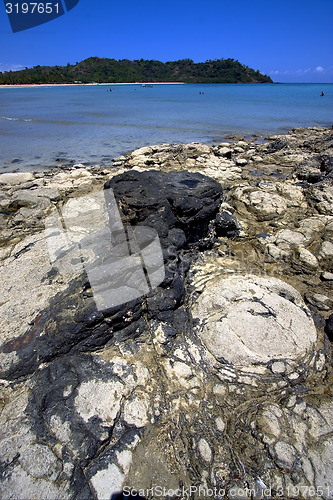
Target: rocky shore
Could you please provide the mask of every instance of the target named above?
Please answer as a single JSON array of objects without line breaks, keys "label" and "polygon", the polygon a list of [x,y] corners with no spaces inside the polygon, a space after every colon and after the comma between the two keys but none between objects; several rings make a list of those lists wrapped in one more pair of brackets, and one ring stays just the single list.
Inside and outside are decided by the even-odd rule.
[{"label": "rocky shore", "polygon": [[[0,175],[1,235],[0,246],[1,316],[0,355],[0,496],[4,499],[76,499],[147,498],[252,498],[333,499],[332,459],[333,455],[332,360],[333,316],[333,131],[317,126],[267,138],[266,143],[240,139],[210,146],[199,143],[145,147],[115,159],[109,167],[66,166],[42,173],[10,173]],[[117,270],[121,286],[113,282],[114,302],[100,307],[96,289],[105,297],[105,269]],[[105,233],[112,235],[113,246],[107,247]],[[104,221],[103,202],[110,212]],[[142,268],[146,268],[140,279],[133,279]],[[90,260],[85,262],[82,253],[86,248]],[[110,262],[110,248],[118,254]]]}]

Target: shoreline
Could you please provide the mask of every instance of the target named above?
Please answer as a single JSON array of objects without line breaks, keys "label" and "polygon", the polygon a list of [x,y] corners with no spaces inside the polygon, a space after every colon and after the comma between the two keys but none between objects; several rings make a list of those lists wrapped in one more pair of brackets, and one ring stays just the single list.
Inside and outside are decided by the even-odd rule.
[{"label": "shoreline", "polygon": [[[174,498],[201,485],[196,499],[211,495],[219,479],[219,498],[248,498],[248,490],[270,498],[299,498],[300,487],[327,493],[319,496],[325,500],[332,499],[333,484],[330,459],[332,440],[333,273],[333,130],[322,127],[293,128],[288,134],[271,136],[263,145],[244,140],[213,145],[198,143],[142,147],[114,160],[111,166],[101,169],[77,165],[42,173],[0,174],[1,198],[0,280],[2,285],[0,352],[1,457],[6,469],[0,480],[1,498],[40,498],[40,491],[47,491],[45,498],[109,498],[117,491],[157,493],[167,484]],[[145,278],[152,288],[143,287]]]},{"label": "shoreline", "polygon": [[27,84],[0,84],[0,89],[5,88],[28,88],[51,87],[72,87],[93,86],[98,86],[131,85],[175,85],[185,85],[185,82],[130,82],[98,83],[92,82],[94,83],[57,83]]},{"label": "shoreline", "polygon": [[229,147],[239,142],[241,143],[245,142],[251,144],[255,148],[266,143],[271,142],[274,138],[287,136],[292,132],[296,130],[330,130],[332,127],[317,125],[305,127],[297,127],[264,134],[254,133],[247,135],[235,132],[230,132],[226,133],[219,140],[215,139],[210,141],[195,140],[182,142],[156,143],[143,144],[112,155],[107,156],[103,155],[98,158],[94,155],[83,158],[78,156],[68,155],[51,158],[39,158],[37,163],[32,163],[32,160],[22,164],[23,160],[19,159],[13,158],[10,163],[0,163],[0,176],[4,174],[38,173],[42,175],[49,174],[62,169],[66,170],[81,167],[91,169],[108,169],[111,165],[116,166],[120,158],[127,158],[137,151],[147,149],[159,149],[160,147],[167,146],[173,148],[181,147],[185,145],[195,145],[202,144],[208,148],[212,148],[217,147],[222,144]]}]

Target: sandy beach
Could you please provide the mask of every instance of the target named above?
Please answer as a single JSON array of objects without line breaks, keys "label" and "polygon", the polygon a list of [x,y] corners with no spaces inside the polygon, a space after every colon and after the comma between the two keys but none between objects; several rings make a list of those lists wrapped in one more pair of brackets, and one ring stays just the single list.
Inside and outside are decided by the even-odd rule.
[{"label": "sandy beach", "polygon": [[76,86],[74,87],[91,86],[103,86],[126,85],[184,85],[184,82],[127,82],[105,83],[97,83],[71,83],[39,84],[0,84],[0,88],[29,88],[52,87],[67,87],[67,86],[71,87]]}]

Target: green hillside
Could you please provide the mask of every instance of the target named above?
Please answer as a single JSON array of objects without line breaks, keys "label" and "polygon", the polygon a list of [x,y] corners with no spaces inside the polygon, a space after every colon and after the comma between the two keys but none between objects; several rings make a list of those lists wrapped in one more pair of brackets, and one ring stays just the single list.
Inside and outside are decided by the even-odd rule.
[{"label": "green hillside", "polygon": [[189,59],[168,62],[164,63],[156,60],[136,60],[132,61],[125,59],[118,61],[114,59],[92,57],[74,65],[68,64],[64,66],[37,66],[23,70],[0,73],[0,84],[27,84],[50,83],[73,83],[78,81],[84,83],[95,82],[100,83],[105,82],[109,83],[142,82],[167,82],[204,83],[272,83],[271,78],[232,59],[211,60],[200,63],[195,63]]}]

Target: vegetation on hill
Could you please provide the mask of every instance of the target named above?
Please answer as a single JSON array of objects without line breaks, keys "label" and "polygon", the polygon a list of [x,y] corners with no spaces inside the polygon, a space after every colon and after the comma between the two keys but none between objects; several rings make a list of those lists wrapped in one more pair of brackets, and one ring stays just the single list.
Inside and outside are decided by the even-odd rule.
[{"label": "vegetation on hill", "polygon": [[136,60],[132,61],[125,59],[118,61],[114,59],[91,57],[74,65],[68,64],[64,66],[37,66],[23,70],[0,73],[0,84],[27,84],[50,83],[70,83],[78,82],[86,83],[93,82],[97,83],[154,82],[215,83],[273,83],[270,77],[244,65],[233,59],[209,60],[205,62],[195,63],[190,59],[185,59],[165,63],[155,60]]}]

